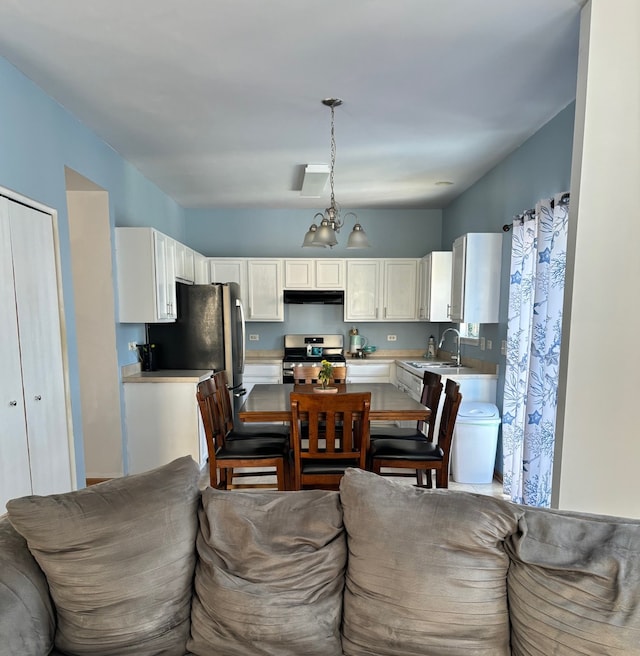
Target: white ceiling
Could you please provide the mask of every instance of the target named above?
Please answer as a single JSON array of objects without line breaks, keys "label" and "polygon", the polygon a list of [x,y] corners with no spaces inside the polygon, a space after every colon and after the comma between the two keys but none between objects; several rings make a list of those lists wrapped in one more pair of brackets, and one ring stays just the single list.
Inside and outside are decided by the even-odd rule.
[{"label": "white ceiling", "polygon": [[[436,208],[445,206],[575,98],[579,12],[585,0],[175,0],[2,0],[0,7],[0,53],[184,207],[318,208],[327,204],[328,187],[321,199],[300,198],[303,165],[329,162],[329,111],[320,99],[335,95],[345,101],[336,111],[335,197],[344,208]],[[439,181],[453,181],[451,186],[435,185]]]}]

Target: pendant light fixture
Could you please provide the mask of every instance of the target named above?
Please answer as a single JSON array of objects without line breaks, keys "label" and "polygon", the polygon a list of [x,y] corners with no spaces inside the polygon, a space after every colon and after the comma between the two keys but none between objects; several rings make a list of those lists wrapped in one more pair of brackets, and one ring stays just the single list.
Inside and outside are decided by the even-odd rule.
[{"label": "pendant light fixture", "polygon": [[[330,154],[330,172],[329,177],[331,194],[330,205],[323,213],[315,213],[314,220],[304,238],[302,247],[332,247],[338,243],[337,234],[343,226],[347,218],[351,216],[355,221],[354,227],[348,238],[346,248],[350,249],[371,247],[363,227],[357,222],[357,216],[352,212],[347,212],[341,220],[339,208],[335,200],[334,187],[334,173],[336,154],[336,148],[334,122],[335,108],[341,105],[343,101],[337,98],[327,98],[322,100],[323,104],[331,109],[331,128],[330,135],[331,139]],[[319,225],[315,223],[316,218],[320,221]]]}]

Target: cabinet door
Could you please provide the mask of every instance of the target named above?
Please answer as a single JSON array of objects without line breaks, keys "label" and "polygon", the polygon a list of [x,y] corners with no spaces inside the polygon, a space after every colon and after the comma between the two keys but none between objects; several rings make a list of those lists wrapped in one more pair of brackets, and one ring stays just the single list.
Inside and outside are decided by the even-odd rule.
[{"label": "cabinet door", "polygon": [[247,264],[248,292],[248,312],[247,321],[284,321],[284,312],[282,278],[282,259],[250,259]]},{"label": "cabinet door", "polygon": [[241,298],[245,300],[247,293],[247,260],[240,258],[209,258],[210,274],[210,282],[215,283],[221,283],[234,282],[239,284],[241,292]]},{"label": "cabinet door", "polygon": [[343,290],[345,287],[345,260],[341,259],[315,259],[315,286],[319,289],[332,289]]},{"label": "cabinet door", "polygon": [[347,280],[345,298],[345,321],[374,321],[379,318],[380,298],[380,260],[347,260]]},{"label": "cabinet door", "polygon": [[397,321],[414,321],[417,317],[417,282],[418,260],[384,260],[384,289],[383,294],[384,300],[383,319]]},{"label": "cabinet door", "polygon": [[177,315],[175,277],[175,241],[164,234],[154,231],[154,260],[155,278],[156,306],[157,320],[162,321],[174,320]]},{"label": "cabinet door", "polygon": [[9,213],[9,201],[5,198],[0,197],[0,304],[3,310],[2,330],[0,334],[0,360],[3,370],[0,376],[0,514],[5,513],[5,503],[10,499],[31,494],[32,490],[23,393],[14,280]]},{"label": "cabinet door", "polygon": [[195,256],[194,251],[183,244],[179,242],[175,242],[175,275],[178,280],[188,283],[195,283]]},{"label": "cabinet door", "polygon": [[448,314],[451,297],[452,252],[438,251],[426,255],[421,262],[421,289],[420,318],[432,322],[443,322],[450,321]]},{"label": "cabinet door", "polygon": [[466,236],[464,235],[454,241],[452,253],[451,298],[449,312],[450,319],[454,322],[461,322],[464,320],[463,316],[465,275],[466,271]]},{"label": "cabinet door", "polygon": [[33,493],[40,495],[70,491],[72,484],[69,428],[67,422],[66,398],[63,363],[61,329],[52,216],[17,203],[10,203],[11,237],[22,372],[22,380]]},{"label": "cabinet door", "polygon": [[203,255],[194,251],[194,276],[195,284],[207,284],[210,282],[209,277],[209,264],[207,258]]},{"label": "cabinet door", "polygon": [[287,289],[311,289],[315,287],[314,264],[314,260],[310,259],[297,258],[299,259],[289,259],[284,261],[284,287]]}]

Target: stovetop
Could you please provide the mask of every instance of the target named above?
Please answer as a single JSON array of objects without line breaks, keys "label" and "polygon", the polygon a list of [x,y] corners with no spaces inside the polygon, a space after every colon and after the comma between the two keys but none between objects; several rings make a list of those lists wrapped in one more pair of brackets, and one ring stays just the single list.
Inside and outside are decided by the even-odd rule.
[{"label": "stovetop", "polygon": [[[340,334],[327,335],[319,334],[308,335],[298,334],[284,336],[284,356],[283,361],[289,363],[293,362],[298,363],[310,363],[319,362],[324,359],[333,362],[347,362],[344,353],[344,337]],[[316,355],[312,355],[309,351],[311,347],[322,348],[321,354]]]}]

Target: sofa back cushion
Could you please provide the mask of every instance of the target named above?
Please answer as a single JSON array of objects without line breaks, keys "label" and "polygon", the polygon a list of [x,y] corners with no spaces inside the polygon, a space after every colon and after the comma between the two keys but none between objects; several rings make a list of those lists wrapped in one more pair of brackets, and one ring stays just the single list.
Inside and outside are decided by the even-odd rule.
[{"label": "sofa back cushion", "polygon": [[344,603],[343,648],[346,655],[402,656],[407,654],[499,656],[510,654],[506,579],[509,562],[503,542],[516,528],[516,510],[510,504],[494,498],[455,491],[418,489],[352,468],[345,473],[340,490],[349,552]]},{"label": "sofa back cushion", "polygon": [[203,493],[203,506],[200,512],[200,529],[197,541],[198,555],[192,616],[192,637],[188,644],[189,650],[198,656],[217,654],[228,656],[268,655],[341,656],[340,628],[346,547],[338,492],[315,490],[296,492],[221,491],[208,488]]},{"label": "sofa back cushion", "polygon": [[600,656],[604,654],[640,654],[640,521],[601,516],[528,508],[523,511],[517,533],[505,544],[512,561],[508,576],[508,589],[512,626],[512,647],[514,655],[539,656],[580,654],[586,656]]},{"label": "sofa back cushion", "polygon": [[57,615],[55,647],[62,652],[75,655],[108,656],[185,655],[189,628],[199,496],[197,465],[189,456],[149,472],[117,479],[70,493],[41,497],[33,496],[12,500],[7,505],[10,522],[26,539],[30,550],[45,573]]}]

